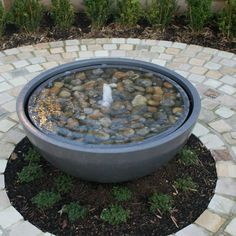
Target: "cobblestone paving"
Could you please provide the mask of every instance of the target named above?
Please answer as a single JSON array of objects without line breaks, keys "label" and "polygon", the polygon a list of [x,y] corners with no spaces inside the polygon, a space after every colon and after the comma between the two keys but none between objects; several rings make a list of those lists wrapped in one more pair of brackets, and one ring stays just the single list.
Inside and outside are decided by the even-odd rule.
[{"label": "cobblestone paving", "polygon": [[100,57],[122,57],[138,59],[168,67],[190,80],[200,93],[202,101],[202,111],[197,124],[193,132],[211,151],[215,159],[218,178],[214,196],[208,207],[194,223],[176,233],[175,236],[206,236],[210,235],[223,236],[236,236],[236,54],[194,45],[189,45],[177,42],[118,38],[104,39],[88,39],[60,41],[10,49],[0,52],[0,178],[0,235],[20,236],[51,235],[50,233],[44,233],[28,222],[12,207],[5,190],[4,173],[8,158],[17,143],[25,136],[22,128],[19,124],[15,110],[16,98],[24,84],[43,71],[64,63],[85,58]]}]

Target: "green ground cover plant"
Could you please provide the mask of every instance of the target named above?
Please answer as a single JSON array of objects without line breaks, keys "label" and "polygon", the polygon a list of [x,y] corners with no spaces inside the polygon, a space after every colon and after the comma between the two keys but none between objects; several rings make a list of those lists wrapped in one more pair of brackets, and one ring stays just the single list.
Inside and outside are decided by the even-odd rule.
[{"label": "green ground cover plant", "polygon": [[41,4],[39,0],[16,0],[10,10],[8,16],[8,22],[14,24],[19,28],[27,32],[34,32],[38,30],[42,20],[43,16],[44,8],[42,4]]},{"label": "green ground cover plant", "polygon": [[51,15],[55,25],[58,29],[63,30],[68,30],[72,25],[75,19],[75,15],[73,6],[72,5],[69,0],[52,0]]},{"label": "green ground cover plant", "polygon": [[212,3],[212,0],[187,0],[188,9],[187,11],[187,15],[188,21],[190,26],[193,31],[198,32],[202,30],[204,26],[209,20],[212,15],[211,7]]},{"label": "green ground cover plant", "polygon": [[62,194],[66,194],[66,193],[70,192],[73,187],[73,178],[70,176],[66,174],[62,174],[58,176],[55,180],[55,186],[58,192]]},{"label": "green ground cover plant", "polygon": [[119,224],[127,222],[128,218],[129,220],[130,211],[123,208],[122,206],[115,204],[116,205],[112,205],[107,208],[103,209],[101,213],[100,218],[104,221],[112,225],[119,225]]},{"label": "green ground cover plant", "polygon": [[117,7],[116,11],[117,11],[116,19],[121,25],[130,26],[128,27],[134,26],[137,24],[141,17],[142,17],[143,13],[142,7],[139,0],[118,0],[117,3]]},{"label": "green ground cover plant", "polygon": [[42,178],[43,172],[41,166],[37,164],[31,164],[33,165],[25,166],[18,174],[17,172],[19,182],[22,183],[28,183],[40,178],[41,176]]},{"label": "green ground cover plant", "polygon": [[38,151],[34,148],[30,148],[25,155],[24,160],[29,162],[29,164],[36,163],[37,165],[40,161],[41,159],[41,156]]},{"label": "green ground cover plant", "polygon": [[175,15],[176,8],[177,8],[176,4],[176,0],[152,0],[150,5],[147,5],[146,8],[146,18],[151,25],[161,28],[162,30],[166,28],[171,22]]},{"label": "green ground cover plant", "polygon": [[5,18],[6,14],[2,4],[2,2],[0,2],[0,38],[3,34],[5,29]]},{"label": "green ground cover plant", "polygon": [[87,209],[81,206],[79,202],[71,202],[71,203],[64,206],[63,208],[63,212],[67,214],[68,216],[69,221],[73,223],[79,220],[80,219],[84,219],[86,217],[87,213]]},{"label": "green ground cover plant", "polygon": [[179,156],[180,154],[180,159],[179,159],[181,163],[187,166],[190,165],[197,165],[199,163],[197,153],[195,151],[191,150],[188,148],[183,148],[180,153]]},{"label": "green ground cover plant", "polygon": [[124,187],[114,186],[112,189],[112,193],[115,199],[119,201],[126,201],[130,200],[132,196],[132,192],[126,187]]},{"label": "green ground cover plant", "polygon": [[47,209],[51,208],[55,205],[54,204],[61,200],[61,198],[60,194],[54,192],[46,191],[42,191],[37,194],[37,195],[32,198],[32,203],[34,203],[37,207],[37,208],[46,210]]},{"label": "green ground cover plant", "polygon": [[105,25],[107,21],[111,14],[111,7],[112,1],[110,0],[85,0],[85,10],[88,17],[89,17],[91,21],[92,29],[98,30],[99,29]]},{"label": "green ground cover plant", "polygon": [[218,22],[220,30],[225,37],[230,38],[236,36],[236,0],[227,0],[226,3],[225,7],[221,13],[220,12]]},{"label": "green ground cover plant", "polygon": [[179,191],[186,192],[192,191],[196,191],[197,189],[197,184],[194,182],[193,181],[191,177],[187,177],[185,178],[178,178],[174,183],[175,188]]},{"label": "green ground cover plant", "polygon": [[171,196],[166,194],[160,193],[155,192],[149,199],[150,205],[150,211],[154,213],[158,211],[162,213],[163,214],[170,212],[172,208],[173,202],[173,200]]}]

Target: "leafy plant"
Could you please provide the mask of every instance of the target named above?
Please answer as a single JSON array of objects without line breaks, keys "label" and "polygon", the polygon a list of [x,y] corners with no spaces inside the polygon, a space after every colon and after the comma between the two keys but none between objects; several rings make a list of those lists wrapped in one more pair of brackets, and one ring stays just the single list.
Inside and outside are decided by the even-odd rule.
[{"label": "leafy plant", "polygon": [[39,27],[42,20],[44,8],[43,7],[39,0],[16,0],[13,5],[8,15],[8,21],[13,24],[14,24],[21,29],[26,31],[29,32],[33,32],[37,31]]},{"label": "leafy plant", "polygon": [[128,26],[134,26],[137,24],[141,17],[143,12],[142,9],[141,5],[139,0],[118,0],[117,3],[117,21],[123,25]]},{"label": "leafy plant", "polygon": [[198,157],[196,153],[196,152],[193,151],[187,148],[183,148],[181,152],[180,153],[180,162],[183,164],[188,166],[189,165],[194,165],[198,164],[199,160],[198,162]]},{"label": "leafy plant", "polygon": [[229,38],[235,36],[236,36],[236,0],[227,0],[226,3],[225,7],[221,13],[220,14],[218,22],[220,30],[224,36],[228,37]]},{"label": "leafy plant", "polygon": [[78,203],[80,202],[73,202],[69,204],[64,206],[63,208],[63,212],[67,214],[68,216],[69,221],[73,223],[74,222],[75,222],[79,219],[84,219],[86,217],[87,213],[87,209],[83,207]]},{"label": "leafy plant", "polygon": [[29,164],[36,163],[36,164],[40,162],[41,158],[41,156],[38,151],[34,148],[30,148],[27,152],[24,159],[25,160],[29,162]]},{"label": "leafy plant", "polygon": [[1,0],[0,2],[0,38],[2,36],[5,29],[5,22],[6,14],[3,6]]},{"label": "leafy plant", "polygon": [[103,221],[107,222],[112,225],[116,225],[127,222],[128,218],[129,220],[130,211],[123,208],[122,206],[118,205],[112,205],[102,210],[100,217]]},{"label": "leafy plant", "polygon": [[90,19],[91,21],[92,29],[96,29],[95,30],[99,29],[106,24],[107,21],[111,13],[111,5],[112,1],[110,0],[85,0],[85,10],[87,15]]},{"label": "leafy plant", "polygon": [[60,194],[48,191],[40,191],[36,196],[32,198],[32,203],[33,203],[38,207],[36,208],[43,209],[47,209],[53,207],[54,204],[61,200],[61,198]]},{"label": "leafy plant", "polygon": [[31,164],[33,165],[26,166],[20,171],[22,172],[17,173],[18,177],[18,180],[22,183],[28,183],[35,180],[36,179],[40,178],[43,174],[43,172],[41,166],[37,164]]},{"label": "leafy plant", "polygon": [[65,30],[71,27],[73,23],[75,18],[74,9],[72,5],[69,0],[52,0],[51,14],[55,25],[61,30]]},{"label": "leafy plant", "polygon": [[171,211],[172,207],[172,201],[173,203],[172,197],[166,194],[157,193],[157,192],[153,194],[149,199],[151,205],[150,208],[151,212],[156,212],[158,210],[163,213],[166,213]]},{"label": "leafy plant", "polygon": [[55,184],[57,191],[63,194],[67,193],[72,189],[73,185],[73,178],[71,176],[64,174],[63,174],[59,176],[55,179]]},{"label": "leafy plant", "polygon": [[114,188],[113,186],[112,193],[116,200],[121,201],[126,201],[130,199],[131,199],[132,194],[130,190],[126,187],[121,187],[115,186]]},{"label": "leafy plant", "polygon": [[191,177],[186,177],[188,178],[178,178],[174,183],[175,188],[176,188],[181,191],[185,192],[192,191],[196,191],[197,185],[198,184],[194,183]]},{"label": "leafy plant", "polygon": [[146,11],[146,17],[149,23],[152,25],[159,27],[163,30],[165,27],[169,25],[174,16],[174,15],[176,8],[176,0],[152,0],[151,4],[147,6]]},{"label": "leafy plant", "polygon": [[187,0],[188,7],[187,14],[188,19],[191,29],[197,32],[202,30],[204,26],[207,22],[208,21],[212,14],[211,10],[212,0],[197,0],[199,1],[193,0]]}]

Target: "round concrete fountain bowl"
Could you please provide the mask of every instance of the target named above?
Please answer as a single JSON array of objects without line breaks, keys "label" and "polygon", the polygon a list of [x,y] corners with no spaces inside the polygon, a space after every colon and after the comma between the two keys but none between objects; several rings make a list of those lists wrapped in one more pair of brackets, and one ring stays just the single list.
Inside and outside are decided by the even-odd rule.
[{"label": "round concrete fountain bowl", "polygon": [[[17,100],[17,110],[18,116],[27,136],[31,142],[38,150],[44,158],[60,169],[70,174],[85,180],[106,183],[112,183],[128,181],[150,174],[173,158],[181,149],[189,137],[199,115],[201,106],[199,94],[191,83],[181,76],[176,73],[165,68],[157,65],[141,61],[117,58],[101,58],[97,59],[82,60],[60,66],[47,71],[41,74],[29,82],[22,90]],[[77,69],[93,66],[104,66],[102,65],[117,66],[127,66],[139,68],[163,75],[167,77],[178,84],[186,92],[190,105],[186,118],[178,127],[165,134],[154,136],[143,141],[125,144],[111,145],[85,144],[72,141],[50,135],[43,132],[32,123],[29,117],[27,109],[29,99],[31,95],[42,83],[59,74]]]}]

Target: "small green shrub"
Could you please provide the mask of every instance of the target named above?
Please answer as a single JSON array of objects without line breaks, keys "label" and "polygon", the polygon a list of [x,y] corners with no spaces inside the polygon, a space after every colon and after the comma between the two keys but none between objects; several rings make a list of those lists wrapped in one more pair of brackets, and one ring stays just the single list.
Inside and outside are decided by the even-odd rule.
[{"label": "small green shrub", "polygon": [[33,165],[26,166],[20,171],[22,172],[17,173],[18,177],[18,180],[22,183],[28,183],[37,179],[41,177],[42,177],[43,173],[41,166],[40,166],[36,164],[31,164]]},{"label": "small green shrub", "polygon": [[3,6],[1,0],[0,2],[0,38],[3,34],[5,29],[5,18],[6,14]]},{"label": "small green shrub", "polygon": [[112,1],[110,0],[85,0],[85,10],[87,15],[90,19],[91,21],[92,29],[98,30],[99,29],[106,24],[107,21],[111,13],[111,7]]},{"label": "small green shrub", "polygon": [[112,193],[113,195],[116,200],[121,201],[126,201],[130,199],[131,199],[132,194],[130,190],[126,187],[121,187],[115,186],[114,188],[113,186]]},{"label": "small green shrub", "polygon": [[73,202],[69,204],[64,206],[63,208],[63,212],[67,214],[68,216],[69,221],[73,223],[80,219],[84,219],[86,217],[87,213],[87,209],[83,207],[78,203],[80,202]]},{"label": "small green shrub", "polygon": [[40,162],[41,158],[41,156],[37,150],[33,148],[30,148],[27,152],[25,156],[24,160],[29,162],[29,164],[36,163],[34,164],[38,164]]},{"label": "small green shrub", "polygon": [[181,152],[180,153],[180,163],[181,163],[188,166],[189,165],[195,165],[199,163],[197,154],[195,154],[197,153],[187,148],[183,148]]},{"label": "small green shrub", "polygon": [[33,203],[38,207],[36,208],[43,209],[47,209],[53,207],[55,203],[56,203],[61,200],[61,198],[60,194],[52,192],[46,191],[40,191],[36,196],[32,198],[32,203]]},{"label": "small green shrub", "polygon": [[172,201],[173,203],[172,197],[166,194],[156,193],[154,193],[149,199],[151,205],[150,208],[151,212],[156,212],[158,210],[163,213],[167,213],[171,211],[172,207]]},{"label": "small green shrub", "polygon": [[192,28],[192,30],[197,32],[202,30],[204,26],[207,22],[211,16],[212,14],[211,10],[212,0],[197,0],[199,1],[193,0],[187,0],[188,8],[187,15],[190,27]]},{"label": "small green shrub", "polygon": [[129,220],[130,211],[123,208],[122,206],[118,205],[112,205],[108,208],[106,208],[102,210],[100,217],[102,220],[112,225],[116,225],[127,222],[128,218]]},{"label": "small green shrub", "polygon": [[63,174],[59,176],[55,179],[55,184],[57,191],[63,194],[70,192],[73,186],[73,178],[71,176],[64,174]]},{"label": "small green shrub", "polygon": [[188,178],[178,178],[174,183],[175,188],[181,191],[185,192],[192,191],[196,191],[197,185],[198,184],[194,183],[191,177],[186,177]]},{"label": "small green shrub", "polygon": [[75,17],[74,9],[72,5],[69,0],[52,0],[51,14],[55,25],[61,30],[65,30],[69,29],[72,25],[74,21]]},{"label": "small green shrub", "polygon": [[118,0],[117,5],[117,21],[121,24],[125,26],[130,26],[128,27],[134,26],[137,24],[141,17],[143,13],[141,5],[139,0]]},{"label": "small green shrub", "polygon": [[151,4],[148,7],[147,5],[146,14],[146,18],[151,25],[159,27],[163,30],[163,29],[169,25],[174,16],[176,8],[176,0],[152,0]]},{"label": "small green shrub", "polygon": [[228,38],[236,36],[236,0],[227,0],[225,7],[221,13],[220,14],[218,22],[220,30],[224,36],[225,36]]},{"label": "small green shrub", "polygon": [[33,32],[37,31],[39,27],[42,20],[44,8],[43,7],[39,0],[16,0],[13,5],[8,15],[8,21],[10,21],[10,23],[14,24],[19,28],[28,32]]}]

